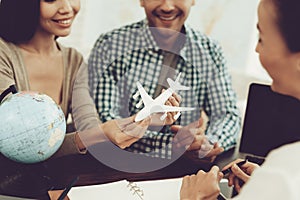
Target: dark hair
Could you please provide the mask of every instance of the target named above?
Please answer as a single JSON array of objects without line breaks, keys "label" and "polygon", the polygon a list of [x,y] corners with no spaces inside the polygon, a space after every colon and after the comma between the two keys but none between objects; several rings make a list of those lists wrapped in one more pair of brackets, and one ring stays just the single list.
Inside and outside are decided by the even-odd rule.
[{"label": "dark hair", "polygon": [[9,42],[17,43],[29,41],[33,36],[35,32],[39,22],[40,10],[40,0],[1,0],[0,5],[0,37]]},{"label": "dark hair", "polygon": [[287,46],[291,52],[299,52],[300,50],[300,0],[273,0],[275,6],[277,10],[277,17],[279,29],[287,45]]}]

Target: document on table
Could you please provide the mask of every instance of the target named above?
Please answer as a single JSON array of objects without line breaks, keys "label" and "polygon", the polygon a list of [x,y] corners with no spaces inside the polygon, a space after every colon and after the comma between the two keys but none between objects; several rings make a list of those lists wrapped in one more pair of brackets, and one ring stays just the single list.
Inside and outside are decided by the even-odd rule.
[{"label": "document on table", "polygon": [[183,178],[177,178],[175,179],[170,179],[150,181],[133,182],[129,182],[126,180],[105,184],[86,186],[73,187],[68,195],[71,200],[83,200],[87,199],[92,200],[145,200],[180,200],[179,195],[182,179]]}]

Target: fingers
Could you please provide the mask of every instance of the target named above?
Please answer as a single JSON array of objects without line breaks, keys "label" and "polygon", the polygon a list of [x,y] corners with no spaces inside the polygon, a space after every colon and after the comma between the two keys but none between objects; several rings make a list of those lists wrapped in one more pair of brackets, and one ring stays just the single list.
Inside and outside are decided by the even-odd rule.
[{"label": "fingers", "polygon": [[234,183],[235,175],[232,173],[229,174],[227,180],[228,178],[228,186],[230,186],[230,187],[234,185]]},{"label": "fingers", "polygon": [[237,178],[235,178],[234,181],[234,186],[235,190],[239,193],[241,189],[240,180]]},{"label": "fingers", "polygon": [[237,159],[228,164],[224,167],[223,168],[222,170],[225,170],[232,167],[232,165],[240,162],[244,160],[242,159]]},{"label": "fingers", "polygon": [[[250,173],[248,173],[249,168],[251,168],[248,166],[253,166],[253,163],[247,162],[240,168],[241,167],[238,167],[236,163],[240,162],[242,160],[240,159],[237,160],[232,162],[233,163],[231,166],[231,172],[228,177],[228,185],[231,186],[235,185],[237,192],[242,186],[242,182],[247,182],[249,179],[252,172]],[[226,169],[228,169],[228,166],[227,166],[223,168]]]},{"label": "fingers", "polygon": [[215,166],[213,166],[210,171],[216,179],[218,183],[223,177],[223,175],[224,174],[220,173],[220,171],[219,167]]},{"label": "fingers", "polygon": [[118,126],[120,130],[122,130],[129,125],[133,123],[134,123],[135,115],[127,118],[115,119],[113,120],[115,121],[117,126]]},{"label": "fingers", "polygon": [[219,173],[219,168],[217,166],[213,166],[210,171],[213,175],[214,177],[218,177]]},{"label": "fingers", "polygon": [[175,93],[174,94],[173,92],[172,97],[174,97],[176,101],[180,104],[182,102],[182,98],[179,94]]},{"label": "fingers", "polygon": [[213,149],[205,156],[208,157],[213,157],[218,155],[224,151],[224,148],[220,147],[218,147]]},{"label": "fingers", "polygon": [[204,140],[205,140],[205,136],[199,135],[195,135],[194,138],[195,136],[194,140],[187,150],[190,151],[196,150],[200,150]]},{"label": "fingers", "polygon": [[151,121],[149,116],[148,118],[147,116],[147,118],[138,123],[132,123],[125,127],[126,128],[122,131],[129,136],[137,138],[141,138],[143,136],[147,129]]},{"label": "fingers", "polygon": [[199,120],[195,121],[191,123],[184,127],[187,129],[195,128],[199,128],[200,127]]},{"label": "fingers", "polygon": [[[164,123],[169,124],[171,124],[175,122],[174,116],[178,113],[176,112],[167,112],[166,122]],[[170,99],[165,103],[165,105],[170,106],[177,106],[178,108],[179,104],[180,103],[177,103],[173,97],[168,98]],[[173,100],[170,100],[171,99]]]},{"label": "fingers", "polygon": [[235,164],[231,167],[232,173],[233,173],[240,179],[245,182],[247,182],[250,176],[248,175],[240,168]]},{"label": "fingers", "polygon": [[170,130],[174,133],[178,132],[181,128],[184,128],[182,126],[178,125],[172,125],[170,128]]},{"label": "fingers", "polygon": [[185,147],[186,149],[190,147],[188,146],[191,145],[195,139],[194,135],[191,134],[187,132],[180,132],[179,134],[177,133],[173,140],[173,142],[176,146],[178,148]]},{"label": "fingers", "polygon": [[[165,105],[177,107],[179,107],[181,101],[181,97],[178,94],[174,93],[168,98],[168,99],[165,103]],[[168,112],[167,115],[167,122],[165,123],[170,124],[174,123],[175,120],[174,117],[178,112]],[[163,93],[166,90],[162,90]]]},{"label": "fingers", "polygon": [[[198,127],[202,127],[204,124],[204,120],[201,116],[198,121]],[[205,129],[204,128],[204,130],[205,130]]]},{"label": "fingers", "polygon": [[151,117],[150,116],[146,118],[138,123],[139,126],[144,127],[148,127],[150,125],[151,121]]},{"label": "fingers", "polygon": [[171,96],[170,96],[167,102],[169,102],[171,106],[176,106],[177,108],[180,104],[179,100],[178,102],[177,100],[174,96],[174,94]]},{"label": "fingers", "polygon": [[[213,166],[210,171],[204,175],[204,178],[206,175],[206,179],[203,183],[210,187],[210,189],[209,187],[210,192],[205,192],[206,194],[206,198],[204,199],[216,199],[216,198],[220,192],[219,183],[222,177],[222,174],[217,166]],[[205,172],[201,171],[201,174],[203,177],[202,173],[204,173],[205,174]]]}]

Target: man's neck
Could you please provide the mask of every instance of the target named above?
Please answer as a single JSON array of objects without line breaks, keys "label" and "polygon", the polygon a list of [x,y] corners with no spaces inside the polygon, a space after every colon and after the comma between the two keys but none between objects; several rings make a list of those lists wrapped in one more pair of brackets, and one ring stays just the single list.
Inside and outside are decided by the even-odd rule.
[{"label": "man's neck", "polygon": [[151,29],[151,32],[156,42],[161,49],[176,53],[177,51],[178,53],[183,46],[185,42],[185,30],[183,26],[181,33],[173,30],[163,29],[155,28],[157,29]]}]

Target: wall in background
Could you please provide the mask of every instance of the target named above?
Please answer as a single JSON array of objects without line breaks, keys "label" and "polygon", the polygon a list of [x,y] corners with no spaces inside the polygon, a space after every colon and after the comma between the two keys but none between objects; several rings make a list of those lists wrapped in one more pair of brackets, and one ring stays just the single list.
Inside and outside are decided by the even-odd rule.
[{"label": "wall in background", "polygon": [[[229,68],[236,71],[247,74],[254,77],[265,79],[268,77],[259,64],[258,57],[254,51],[257,39],[256,22],[257,24],[256,12],[259,0],[196,0],[196,5],[192,7],[190,15],[187,21],[191,26],[205,33],[220,42],[224,49],[225,54],[228,60]],[[72,33],[69,37],[60,39],[63,44],[75,47],[84,54],[86,59],[94,43],[100,34],[121,26],[130,23],[143,19],[145,17],[143,9],[139,4],[139,0],[87,0],[81,1],[82,8],[74,24]]]}]

